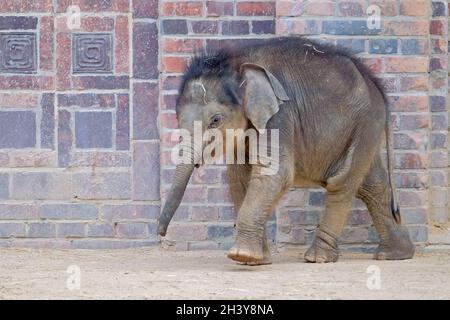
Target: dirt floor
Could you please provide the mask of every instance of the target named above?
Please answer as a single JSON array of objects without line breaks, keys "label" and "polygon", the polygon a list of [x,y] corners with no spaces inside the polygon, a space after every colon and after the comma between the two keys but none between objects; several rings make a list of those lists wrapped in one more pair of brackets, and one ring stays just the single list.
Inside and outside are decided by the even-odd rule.
[{"label": "dirt floor", "polygon": [[344,253],[338,263],[317,265],[304,263],[299,252],[287,251],[274,255],[274,265],[254,267],[238,265],[226,258],[224,251],[175,252],[154,248],[114,250],[56,250],[0,249],[0,299],[272,299],[446,299],[450,299],[450,251],[426,251],[417,255],[413,260],[389,262],[371,260],[371,255]]}]

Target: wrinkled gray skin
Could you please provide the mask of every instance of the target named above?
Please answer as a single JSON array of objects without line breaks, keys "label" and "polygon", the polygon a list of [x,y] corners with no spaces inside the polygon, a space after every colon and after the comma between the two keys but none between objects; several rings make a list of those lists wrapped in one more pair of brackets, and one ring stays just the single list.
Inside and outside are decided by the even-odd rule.
[{"label": "wrinkled gray skin", "polygon": [[[338,261],[338,238],[345,224],[353,197],[359,197],[367,206],[381,240],[375,255],[375,259],[407,259],[413,257],[414,249],[406,228],[400,225],[400,218],[395,201],[395,191],[390,186],[392,169],[387,173],[380,156],[380,147],[386,130],[388,141],[388,162],[392,165],[392,140],[385,99],[379,86],[367,70],[354,59],[328,46],[322,46],[307,39],[296,38],[286,40],[276,39],[268,43],[235,51],[228,60],[230,72],[218,73],[226,67],[213,68],[214,60],[210,57],[207,64],[211,69],[195,75],[187,75],[177,106],[177,114],[180,128],[192,130],[193,120],[201,120],[205,124],[203,131],[212,126],[224,132],[228,128],[279,129],[280,149],[279,172],[274,175],[262,175],[260,164],[228,165],[230,190],[237,212],[237,235],[235,244],[228,253],[228,258],[251,265],[270,264],[271,260],[266,237],[266,222],[280,198],[291,187],[323,186],[326,190],[326,211],[318,228],[312,245],[305,254],[306,261],[321,263]],[[194,169],[194,165],[179,165],[161,217],[158,234],[165,235],[168,224],[181,200],[188,180]],[[199,157],[200,150],[192,151],[192,159]],[[206,96],[198,83],[204,84]]]}]

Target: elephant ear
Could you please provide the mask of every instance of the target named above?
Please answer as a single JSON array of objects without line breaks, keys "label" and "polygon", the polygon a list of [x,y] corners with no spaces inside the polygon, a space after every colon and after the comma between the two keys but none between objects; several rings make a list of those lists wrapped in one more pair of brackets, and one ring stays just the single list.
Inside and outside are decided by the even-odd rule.
[{"label": "elephant ear", "polygon": [[243,63],[240,68],[240,74],[241,74],[245,84],[244,105],[245,112],[248,118],[256,128],[260,132],[266,128],[266,125],[270,118],[279,111],[279,107],[284,101],[288,101],[289,99],[282,85],[276,77],[265,68],[259,65],[251,63]]}]

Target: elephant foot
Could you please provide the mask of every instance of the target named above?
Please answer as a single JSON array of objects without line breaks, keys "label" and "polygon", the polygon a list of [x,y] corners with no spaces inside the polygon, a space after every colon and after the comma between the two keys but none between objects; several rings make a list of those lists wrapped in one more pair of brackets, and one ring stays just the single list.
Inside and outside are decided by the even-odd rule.
[{"label": "elephant foot", "polygon": [[337,241],[332,237],[326,233],[317,229],[316,236],[310,248],[305,252],[304,258],[307,262],[314,263],[323,263],[336,262],[339,257],[339,251],[337,245]]},{"label": "elephant foot", "polygon": [[414,244],[411,242],[407,228],[403,226],[397,226],[393,227],[388,227],[389,241],[381,242],[375,254],[375,259],[380,260],[399,260],[410,259],[413,257],[415,250]]},{"label": "elephant foot", "polygon": [[250,266],[267,265],[272,264],[272,258],[269,250],[264,250],[263,255],[263,259],[260,261],[254,261],[245,263],[245,264]]},{"label": "elephant foot", "polygon": [[255,265],[268,264],[269,260],[264,255],[262,244],[257,243],[239,242],[233,247],[229,251],[227,255],[232,260],[250,265]]}]

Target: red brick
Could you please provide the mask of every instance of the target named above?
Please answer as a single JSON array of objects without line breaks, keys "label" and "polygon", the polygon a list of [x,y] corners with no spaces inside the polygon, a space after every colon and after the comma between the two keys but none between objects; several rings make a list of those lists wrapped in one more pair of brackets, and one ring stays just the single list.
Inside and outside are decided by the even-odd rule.
[{"label": "red brick", "polygon": [[53,33],[54,27],[54,18],[50,16],[45,16],[40,18],[40,31],[39,46],[40,54],[39,58],[40,64],[40,69],[48,71],[49,70],[53,70],[53,57],[54,37]]},{"label": "red brick", "polygon": [[130,0],[109,0],[103,1],[81,0],[58,0],[57,12],[66,12],[68,7],[71,5],[78,5],[82,11],[91,12],[89,11],[98,12],[105,12],[109,11],[118,12],[129,12]]},{"label": "red brick", "polygon": [[165,72],[172,73],[183,73],[185,70],[187,65],[188,59],[187,57],[181,57],[167,56],[162,58],[162,64],[165,71]]},{"label": "red brick", "polygon": [[202,2],[167,2],[162,4],[161,14],[165,16],[201,16],[203,13],[203,6]]},{"label": "red brick", "polygon": [[169,95],[163,95],[160,102],[160,108],[163,110],[175,110],[176,103],[177,97],[179,95],[171,94]]},{"label": "red brick", "polygon": [[406,77],[402,77],[400,80],[400,87],[401,91],[428,91],[428,77],[426,76],[410,76]]},{"label": "red brick", "polygon": [[30,0],[26,1],[20,0],[2,0],[0,3],[0,12],[20,13],[29,12],[51,12],[53,8],[52,0]]},{"label": "red brick", "polygon": [[133,0],[133,18],[151,18],[155,19],[158,18],[158,1],[148,0]]},{"label": "red brick", "polygon": [[93,32],[114,31],[114,22],[113,18],[107,17],[81,17],[81,24],[79,29],[72,29],[67,25],[67,21],[68,21],[67,17],[58,17],[56,27],[58,32],[71,32],[76,31]]},{"label": "red brick", "polygon": [[428,71],[428,57],[390,57],[385,59],[385,72],[412,72],[417,73],[422,72],[424,73]]},{"label": "red brick", "polygon": [[300,16],[303,12],[303,3],[300,1],[296,2],[290,1],[276,1],[276,15],[279,16],[284,16],[288,17],[293,16]]},{"label": "red brick", "polygon": [[1,108],[36,108],[39,104],[39,97],[38,93],[16,93],[2,92],[0,94]]},{"label": "red brick", "polygon": [[427,115],[417,115],[403,114],[399,116],[399,129],[402,130],[414,130],[428,128],[429,124],[429,120]]},{"label": "red brick", "polygon": [[393,107],[393,111],[398,112],[428,112],[428,96],[397,96],[395,97],[390,97]]},{"label": "red brick", "polygon": [[305,7],[305,14],[313,16],[330,16],[334,14],[334,5],[332,2],[326,1],[325,2],[321,2],[307,3]]},{"label": "red brick", "polygon": [[71,46],[72,48],[71,38],[66,34],[57,34],[57,49],[56,67],[57,73],[56,77],[57,89],[63,89],[70,88],[71,84],[70,82],[71,62]]},{"label": "red brick", "polygon": [[207,5],[207,16],[216,17],[233,15],[234,9],[234,3],[232,2],[211,1],[208,1],[206,5]]},{"label": "red brick", "polygon": [[9,167],[19,167],[21,168],[26,167],[51,167],[56,165],[56,154],[51,152],[45,151],[12,151],[9,155]]},{"label": "red brick", "polygon": [[210,207],[194,206],[196,207],[192,207],[192,211],[191,218],[192,221],[217,221],[219,217],[219,212],[218,207],[214,206],[215,207]]},{"label": "red brick", "polygon": [[197,49],[203,48],[204,44],[204,40],[200,39],[183,39],[169,38],[165,38],[161,40],[161,46],[164,52],[168,52],[172,53],[175,52],[192,53]]},{"label": "red brick", "polygon": [[429,1],[427,0],[401,0],[400,5],[400,13],[401,15],[412,16],[428,16],[429,14]]},{"label": "red brick", "polygon": [[372,72],[376,73],[380,73],[382,69],[382,59],[378,58],[361,58],[361,60]]},{"label": "red brick", "polygon": [[54,90],[54,78],[50,76],[36,76],[29,75],[25,76],[0,76],[0,89],[3,90]]},{"label": "red brick", "polygon": [[446,54],[448,50],[448,41],[445,39],[431,39],[431,41],[432,53],[437,54]]},{"label": "red brick", "polygon": [[355,16],[360,17],[366,15],[366,1],[360,0],[358,1],[340,1],[338,4],[338,16]]},{"label": "red brick", "polygon": [[443,36],[445,33],[445,24],[440,20],[432,20],[430,23],[430,34],[433,35],[438,35]]},{"label": "red brick", "polygon": [[129,72],[129,25],[129,21],[127,16],[116,16],[115,29],[115,71],[118,73],[125,73]]},{"label": "red brick", "polygon": [[251,2],[238,2],[236,6],[237,14],[239,16],[274,16],[275,14],[275,2],[259,2],[253,1]]},{"label": "red brick", "polygon": [[174,129],[178,128],[178,122],[175,113],[162,113],[160,116],[161,125],[165,128]]},{"label": "red brick", "polygon": [[425,169],[426,167],[426,159],[425,155],[418,154],[414,153],[403,153],[401,154],[397,154],[395,157],[395,167],[398,169]]},{"label": "red brick", "polygon": [[385,35],[411,36],[428,36],[429,28],[429,21],[403,21],[395,20],[393,21],[384,21],[382,25],[382,34]]},{"label": "red brick", "polygon": [[171,75],[167,76],[163,76],[162,79],[162,89],[165,90],[178,90],[181,84],[182,78],[181,76],[174,76]]},{"label": "red brick", "polygon": [[397,16],[398,14],[398,9],[397,0],[373,0],[369,1],[370,5],[374,5],[378,6],[381,10],[381,15],[384,16]]}]

